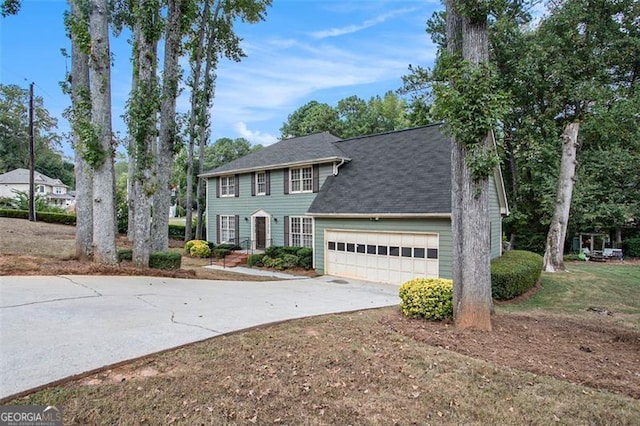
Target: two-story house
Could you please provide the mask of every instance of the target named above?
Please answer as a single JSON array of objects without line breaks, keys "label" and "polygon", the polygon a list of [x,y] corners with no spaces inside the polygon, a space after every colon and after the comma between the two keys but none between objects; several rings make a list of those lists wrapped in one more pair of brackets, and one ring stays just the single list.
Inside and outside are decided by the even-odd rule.
[{"label": "two-story house", "polygon": [[[68,193],[68,186],[63,183],[60,179],[55,179],[36,171],[34,174],[35,194],[45,198],[48,204],[64,207],[68,207],[73,204],[74,197]],[[16,198],[16,191],[23,192],[29,192],[30,171],[23,168],[19,168],[0,175],[0,198]]]},{"label": "two-story house", "polygon": [[[451,140],[443,134],[441,124],[344,140],[326,132],[282,141],[203,174],[207,181],[207,233],[214,242],[234,242],[255,249],[276,245],[308,246],[314,248],[314,268],[320,273],[381,282],[400,283],[415,277],[451,277],[452,240],[451,227]],[[491,247],[493,258],[501,254],[502,215],[509,213],[500,172],[497,168],[490,185]]]}]

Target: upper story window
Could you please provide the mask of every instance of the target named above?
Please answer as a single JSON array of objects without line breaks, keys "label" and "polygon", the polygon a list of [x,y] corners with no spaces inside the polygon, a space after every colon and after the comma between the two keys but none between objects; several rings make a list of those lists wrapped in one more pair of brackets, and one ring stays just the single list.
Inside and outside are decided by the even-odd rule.
[{"label": "upper story window", "polygon": [[309,167],[295,168],[290,170],[290,183],[291,193],[312,192],[313,186],[313,170],[311,166],[307,166]]},{"label": "upper story window", "polygon": [[45,189],[44,185],[38,185],[36,188],[36,192],[39,193],[46,193],[46,189]]},{"label": "upper story window", "polygon": [[266,172],[257,172],[255,175],[256,195],[266,195],[266,190],[267,186],[266,179]]},{"label": "upper story window", "polygon": [[220,197],[234,197],[236,193],[235,185],[236,181],[235,176],[224,176],[220,178]]},{"label": "upper story window", "polygon": [[54,187],[53,190],[54,194],[64,194],[64,191],[62,187]]}]

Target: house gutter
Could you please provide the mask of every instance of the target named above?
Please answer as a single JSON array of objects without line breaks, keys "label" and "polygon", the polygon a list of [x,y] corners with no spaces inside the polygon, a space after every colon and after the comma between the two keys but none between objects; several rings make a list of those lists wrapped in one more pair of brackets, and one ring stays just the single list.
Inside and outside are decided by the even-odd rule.
[{"label": "house gutter", "polygon": [[239,169],[235,169],[213,172],[206,172],[198,175],[198,177],[204,178],[208,178],[222,176],[226,176],[236,174],[240,174],[258,171],[275,170],[294,167],[305,166],[316,164],[321,164],[335,162],[339,160],[343,162],[350,161],[350,158],[334,156],[332,157],[322,158],[291,162],[276,164],[254,167],[248,167]]},{"label": "house gutter", "polygon": [[339,172],[339,168],[346,162],[346,159],[344,158],[342,158],[340,163],[336,165],[334,162],[334,170],[333,175],[336,176],[337,176]]},{"label": "house gutter", "polygon": [[306,215],[311,217],[322,218],[351,219],[369,219],[371,220],[388,219],[425,218],[438,219],[451,219],[451,213],[317,213],[307,212]]}]

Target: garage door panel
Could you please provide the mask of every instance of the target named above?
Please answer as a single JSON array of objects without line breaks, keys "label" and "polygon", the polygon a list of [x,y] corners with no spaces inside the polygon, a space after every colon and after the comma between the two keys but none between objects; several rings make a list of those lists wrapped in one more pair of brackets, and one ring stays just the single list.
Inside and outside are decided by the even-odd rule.
[{"label": "garage door panel", "polygon": [[438,235],[421,233],[396,233],[357,231],[327,230],[325,234],[326,248],[326,270],[328,274],[372,281],[401,284],[403,282],[416,277],[437,277],[439,268],[438,259],[433,256],[438,250]]}]

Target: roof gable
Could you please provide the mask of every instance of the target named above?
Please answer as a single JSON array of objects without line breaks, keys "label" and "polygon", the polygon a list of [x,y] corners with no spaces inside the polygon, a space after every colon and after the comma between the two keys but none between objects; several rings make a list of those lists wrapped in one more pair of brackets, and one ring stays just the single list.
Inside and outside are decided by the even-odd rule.
[{"label": "roof gable", "polygon": [[[30,171],[27,169],[19,168],[0,175],[0,184],[29,184]],[[60,180],[51,178],[39,172],[35,171],[34,176],[34,182],[37,184],[43,184],[51,186],[68,187]]]},{"label": "roof gable", "polygon": [[443,134],[441,124],[340,141],[335,144],[353,160],[339,168],[338,176],[329,176],[309,209],[310,214],[440,214],[445,215],[451,213],[451,139]]},{"label": "roof gable", "polygon": [[282,168],[297,164],[312,163],[322,161],[332,161],[345,159],[345,154],[333,143],[341,139],[328,132],[324,132],[296,138],[285,139],[273,144],[200,175],[202,177],[210,177],[233,173],[239,173],[257,170]]}]

